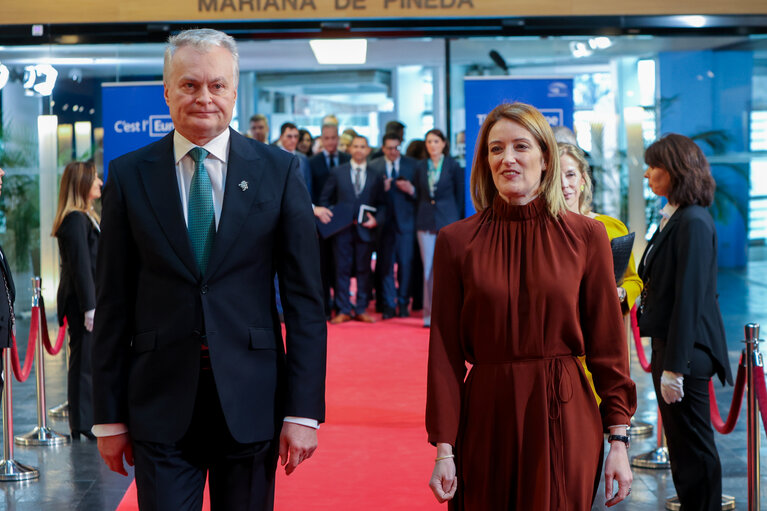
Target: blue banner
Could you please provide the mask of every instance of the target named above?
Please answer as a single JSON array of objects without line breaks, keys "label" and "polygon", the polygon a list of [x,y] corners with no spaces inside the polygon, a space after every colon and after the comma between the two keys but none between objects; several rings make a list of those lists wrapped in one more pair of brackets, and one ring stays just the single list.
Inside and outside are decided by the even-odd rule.
[{"label": "blue banner", "polygon": [[124,83],[102,83],[104,143],[104,181],[106,181],[109,164],[113,159],[157,140],[173,130],[173,125],[165,99],[162,82],[128,82]]},{"label": "blue banner", "polygon": [[466,173],[465,178],[466,188],[466,216],[474,213],[469,182],[474,155],[475,145],[481,126],[489,112],[498,105],[504,103],[521,102],[533,105],[544,115],[552,126],[566,126],[573,129],[573,80],[569,78],[528,78],[506,77],[466,77],[464,81],[466,125]]}]

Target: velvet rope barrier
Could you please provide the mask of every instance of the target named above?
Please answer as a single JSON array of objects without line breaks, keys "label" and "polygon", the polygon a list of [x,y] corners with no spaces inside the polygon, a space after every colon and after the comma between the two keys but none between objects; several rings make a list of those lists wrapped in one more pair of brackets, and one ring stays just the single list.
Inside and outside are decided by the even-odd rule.
[{"label": "velvet rope barrier", "polygon": [[23,369],[20,365],[15,335],[12,335],[11,356],[12,367],[14,375],[17,381],[22,382],[26,381],[31,371],[34,360],[36,342],[38,331],[38,315],[33,306],[30,327],[30,331]]},{"label": "velvet rope barrier", "polygon": [[42,296],[40,296],[40,315],[42,319],[42,330],[43,344],[47,352],[51,355],[57,355],[61,350],[66,336],[67,320],[65,316],[63,324],[60,328],[58,332],[55,346],[52,346],[50,341],[44,302]]},{"label": "velvet rope barrier", "polygon": [[722,421],[715,393],[714,383],[713,379],[709,380],[710,415],[713,427],[721,434],[727,434],[731,433],[735,426],[738,419],[742,404],[745,389],[746,377],[745,365],[743,362],[743,354],[741,358],[738,368],[734,389],[732,401],[726,422]]},{"label": "velvet rope barrier", "polygon": [[632,307],[630,312],[631,328],[633,335],[640,365],[645,372],[650,373],[651,371],[651,367],[646,357],[644,349],[641,342],[641,338],[636,315],[636,307]]},{"label": "velvet rope barrier", "polygon": [[760,366],[756,366],[754,372],[754,380],[753,384],[755,385],[756,395],[765,430],[767,431],[767,387],[765,384],[764,368]]}]

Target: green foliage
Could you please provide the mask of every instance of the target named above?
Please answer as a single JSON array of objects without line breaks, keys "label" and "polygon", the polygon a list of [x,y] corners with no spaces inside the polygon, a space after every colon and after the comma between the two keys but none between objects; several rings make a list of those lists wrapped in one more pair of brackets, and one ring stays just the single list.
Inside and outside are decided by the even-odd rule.
[{"label": "green foliage", "polygon": [[28,169],[36,164],[37,149],[34,136],[25,130],[11,129],[12,122],[0,123],[0,165],[6,172],[2,185],[2,194],[0,198],[0,214],[4,217],[6,229],[2,245],[12,262],[15,270],[21,272],[28,270],[31,262],[30,253],[39,253],[40,248],[39,217],[39,175],[16,174],[13,169]]},{"label": "green foliage", "polygon": [[39,228],[39,176],[5,174],[3,181],[3,188],[0,203],[0,210],[6,218],[7,232],[3,246],[14,265],[16,271],[26,271],[30,265],[30,255],[32,251],[39,252],[40,235]]},{"label": "green foliage", "polygon": [[0,122],[0,167],[5,169],[29,167],[34,164],[36,152],[36,148],[33,136],[28,133],[21,133],[10,128],[10,121],[4,124]]}]

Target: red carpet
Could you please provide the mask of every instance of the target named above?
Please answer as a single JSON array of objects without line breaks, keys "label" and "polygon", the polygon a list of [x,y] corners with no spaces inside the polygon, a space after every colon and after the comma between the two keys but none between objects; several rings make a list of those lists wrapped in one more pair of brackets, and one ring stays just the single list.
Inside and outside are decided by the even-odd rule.
[{"label": "red carpet", "polygon": [[[445,509],[436,502],[428,486],[436,450],[427,443],[424,422],[428,330],[423,328],[420,318],[382,320],[372,325],[353,322],[328,327],[327,417],[319,432],[319,448],[311,459],[300,466],[289,478],[278,468],[275,510],[279,511],[296,510],[428,510]],[[131,485],[119,507],[119,511],[136,511],[135,485]],[[205,510],[209,509],[206,496]]]}]

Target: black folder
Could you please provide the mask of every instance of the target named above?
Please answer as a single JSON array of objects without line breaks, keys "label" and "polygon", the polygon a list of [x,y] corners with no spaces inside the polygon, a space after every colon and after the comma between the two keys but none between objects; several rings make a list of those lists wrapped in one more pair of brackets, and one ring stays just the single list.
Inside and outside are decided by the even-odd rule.
[{"label": "black folder", "polygon": [[354,221],[355,212],[354,211],[352,205],[345,203],[339,203],[329,208],[332,211],[333,215],[330,222],[326,224],[316,218],[316,224],[320,235],[324,240],[336,234],[351,225]]},{"label": "black folder", "polygon": [[616,285],[622,281],[630,260],[635,236],[633,232],[624,236],[618,237],[611,240],[611,247],[613,255],[613,258],[615,278]]}]

